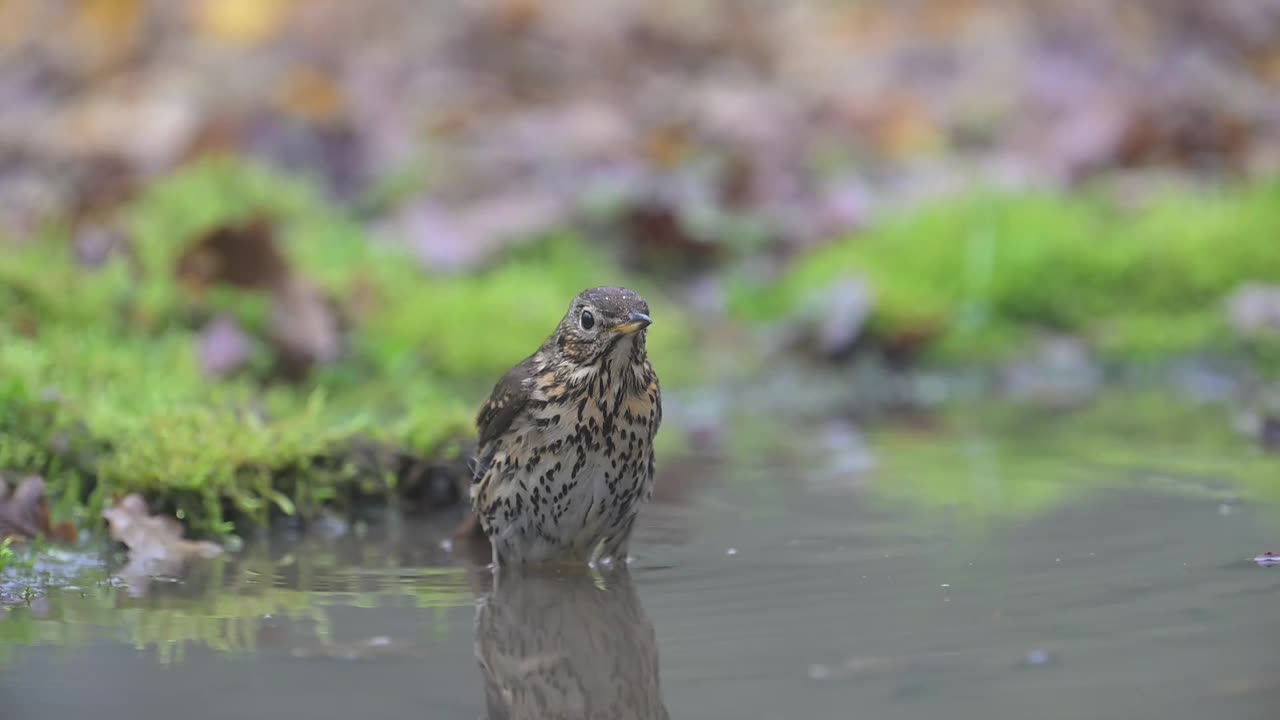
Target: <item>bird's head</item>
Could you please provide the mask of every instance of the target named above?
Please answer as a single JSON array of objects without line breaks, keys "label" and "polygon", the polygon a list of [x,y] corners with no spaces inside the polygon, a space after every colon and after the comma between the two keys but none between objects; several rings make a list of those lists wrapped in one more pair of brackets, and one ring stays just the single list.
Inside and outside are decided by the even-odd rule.
[{"label": "bird's head", "polygon": [[601,287],[585,290],[575,297],[552,339],[555,349],[567,359],[584,364],[593,364],[612,353],[643,352],[647,327],[651,324],[648,305],[643,298],[631,290],[620,287]]}]

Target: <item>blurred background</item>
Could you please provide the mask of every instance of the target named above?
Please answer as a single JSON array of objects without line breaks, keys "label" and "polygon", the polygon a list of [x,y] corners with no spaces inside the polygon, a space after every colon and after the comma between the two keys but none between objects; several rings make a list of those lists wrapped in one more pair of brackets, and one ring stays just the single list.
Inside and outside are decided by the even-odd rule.
[{"label": "blurred background", "polygon": [[[259,513],[330,501],[356,478],[440,475],[410,468],[464,453],[474,409],[496,376],[536,347],[581,287],[615,283],[636,286],[657,308],[652,353],[671,392],[673,448],[723,446],[728,419],[782,406],[813,414],[871,414],[997,392],[1053,407],[1086,404],[1111,379],[1174,384],[1230,409],[1216,429],[1270,446],[1280,443],[1269,375],[1280,354],[1280,4],[1263,0],[800,2],[739,1],[645,2],[242,0],[9,0],[0,7],[0,243],[0,467],[45,475],[73,515],[80,501],[148,491],[205,530],[228,529],[226,512]],[[456,500],[446,472],[428,496]]]},{"label": "blurred background", "polygon": [[[1280,502],[1280,0],[0,0],[0,698],[22,718],[277,715],[475,717],[482,691],[472,649],[499,659],[547,622],[582,623],[643,657],[660,644],[664,693],[676,717],[844,717],[853,706],[879,717],[1015,717],[1052,706],[1059,717],[1273,717],[1277,699],[1273,580]],[[489,556],[467,551],[464,504],[475,411],[500,375],[539,346],[580,289],[616,283],[639,290],[654,308],[648,348],[665,390],[656,493],[632,551],[651,626],[634,587],[516,586],[482,627],[474,624],[476,571]],[[551,648],[587,668],[615,668],[614,658]],[[158,664],[181,697],[153,693]]]}]

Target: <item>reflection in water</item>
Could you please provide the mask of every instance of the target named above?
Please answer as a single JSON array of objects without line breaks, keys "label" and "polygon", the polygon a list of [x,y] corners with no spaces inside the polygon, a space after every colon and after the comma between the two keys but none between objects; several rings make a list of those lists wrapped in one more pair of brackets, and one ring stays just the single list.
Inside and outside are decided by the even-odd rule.
[{"label": "reflection in water", "polygon": [[560,575],[547,572],[505,570],[494,579],[494,587],[479,606],[476,619],[476,653],[484,678],[488,719],[558,718],[663,719],[670,717],[660,695],[658,657],[653,626],[644,612],[628,571],[612,571],[603,582],[586,572]]}]

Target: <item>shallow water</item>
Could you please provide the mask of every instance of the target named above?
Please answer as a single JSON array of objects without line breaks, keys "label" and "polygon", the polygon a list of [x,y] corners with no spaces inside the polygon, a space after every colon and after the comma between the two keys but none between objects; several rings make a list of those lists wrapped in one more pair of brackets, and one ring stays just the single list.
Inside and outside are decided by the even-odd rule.
[{"label": "shallow water", "polygon": [[811,435],[812,443],[845,449],[816,464],[789,458],[738,463],[667,461],[658,503],[646,511],[630,574],[499,578],[498,589],[463,547],[441,548],[453,518],[386,517],[338,538],[279,536],[253,543],[232,558],[196,566],[182,582],[118,578],[118,557],[100,565],[69,559],[68,584],[0,615],[0,717],[33,720],[76,718],[478,718],[506,707],[514,717],[828,718],[1275,718],[1280,703],[1280,570],[1257,567],[1249,558],[1280,545],[1276,509],[1244,500],[1218,479],[1162,471],[1168,460],[1154,453],[1142,474],[1038,447],[1036,465],[1000,465],[981,435],[944,447],[940,462],[955,495],[932,503],[898,490],[915,482],[907,444],[895,430],[863,438],[838,425]]}]

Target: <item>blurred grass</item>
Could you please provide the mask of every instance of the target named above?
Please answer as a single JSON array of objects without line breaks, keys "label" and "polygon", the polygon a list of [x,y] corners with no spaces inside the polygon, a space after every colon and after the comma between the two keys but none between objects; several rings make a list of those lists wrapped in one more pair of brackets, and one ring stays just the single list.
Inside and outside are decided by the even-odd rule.
[{"label": "blurred grass", "polygon": [[[327,204],[309,185],[242,163],[213,160],[158,182],[127,208],[124,215],[141,273],[135,278],[121,257],[94,271],[75,264],[65,229],[53,228],[44,237],[0,255],[0,425],[0,468],[41,472],[50,480],[53,497],[82,496],[93,486],[93,506],[109,497],[135,491],[165,498],[200,531],[226,531],[225,504],[251,517],[264,517],[269,507],[307,512],[359,477],[343,459],[355,442],[379,442],[426,458],[449,450],[455,440],[469,436],[474,410],[500,374],[534,350],[559,320],[572,297],[584,287],[625,283],[648,295],[658,320],[651,334],[651,354],[668,384],[690,377],[690,329],[673,303],[619,271],[611,260],[571,235],[551,236],[485,270],[465,276],[430,276],[400,248],[369,238],[356,222]],[[173,273],[179,255],[200,232],[263,211],[276,218],[286,252],[297,270],[343,301],[365,292],[366,309],[356,323],[351,351],[340,363],[322,368],[301,385],[263,384],[251,374],[218,381],[202,376],[196,346],[200,325],[218,311],[232,314],[250,332],[264,328],[265,298],[225,288],[200,299],[182,290]]]},{"label": "blurred grass", "polygon": [[[369,235],[358,220],[329,204],[308,183],[225,158],[201,163],[155,183],[123,210],[138,272],[119,256],[95,270],[75,263],[67,228],[50,228],[37,241],[15,244],[0,260],[0,468],[44,473],[62,515],[134,490],[165,499],[199,531],[229,531],[225,508],[260,519],[272,510],[308,513],[354,483],[385,489],[395,484],[347,461],[356,446],[373,444],[422,457],[448,455],[470,434],[473,411],[498,376],[540,344],[578,290],[595,285],[626,284],[649,297],[656,319],[649,349],[667,388],[706,380],[695,357],[693,328],[681,308],[645,281],[622,273],[602,247],[562,231],[505,254],[497,263],[465,275],[430,275],[400,246]],[[877,296],[870,333],[885,338],[923,327],[941,330],[930,350],[944,360],[979,361],[1003,358],[1044,329],[1080,334],[1106,356],[1139,359],[1198,352],[1253,353],[1264,359],[1280,358],[1275,347],[1236,338],[1226,324],[1223,299],[1244,280],[1279,282],[1280,183],[1208,192],[1170,191],[1128,209],[1088,192],[1072,196],[980,192],[885,219],[867,231],[818,249],[799,260],[774,285],[735,284],[730,311],[753,322],[783,320],[839,277],[865,276]],[[217,313],[230,313],[252,334],[264,331],[268,299],[223,288],[199,297],[183,290],[173,272],[179,257],[203,231],[265,211],[275,219],[280,241],[294,268],[355,311],[352,346],[346,358],[296,385],[262,383],[270,352],[259,346],[249,373],[216,381],[202,375],[196,353],[200,327]]]},{"label": "blurred grass", "polygon": [[1280,282],[1280,182],[1243,188],[1163,192],[1131,209],[1087,192],[1072,196],[978,192],[882,219],[867,231],[824,247],[799,260],[777,284],[765,288],[739,282],[732,301],[737,316],[782,319],[842,276],[864,277],[877,297],[869,331],[881,339],[920,329],[941,332],[930,349],[936,358],[957,362],[1004,358],[1041,330],[1079,333],[1105,356],[1134,360],[1219,350],[1255,352],[1267,360],[1280,358],[1273,343],[1244,347],[1227,328],[1223,300],[1243,281]]}]

